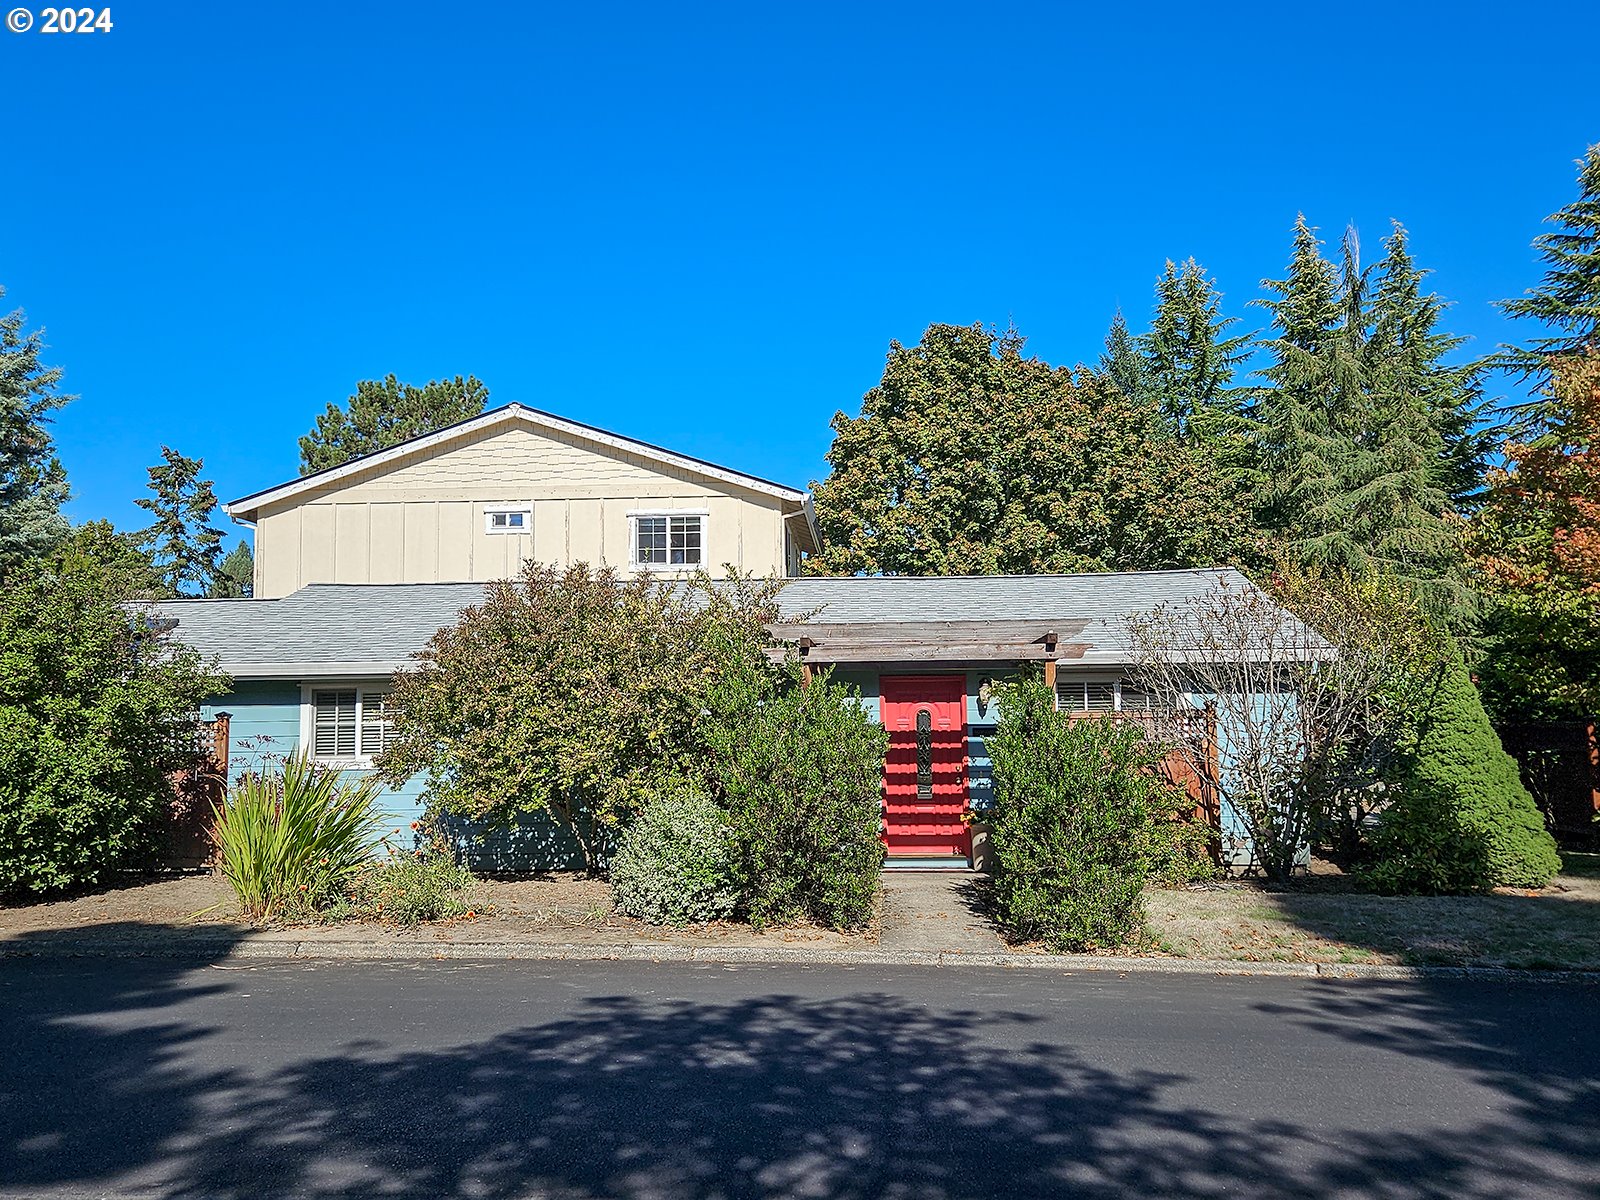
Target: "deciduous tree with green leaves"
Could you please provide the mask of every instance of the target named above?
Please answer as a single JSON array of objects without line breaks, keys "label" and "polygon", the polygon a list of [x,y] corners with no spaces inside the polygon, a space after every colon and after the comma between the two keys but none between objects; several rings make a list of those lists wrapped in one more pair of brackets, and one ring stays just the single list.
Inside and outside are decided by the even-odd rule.
[{"label": "deciduous tree with green leaves", "polygon": [[421,387],[401,382],[391,373],[381,381],[361,380],[343,408],[331,403],[316,420],[314,428],[300,440],[302,475],[334,467],[350,460],[438,430],[483,413],[489,396],[487,387],[473,376],[431,381]]},{"label": "deciduous tree with green leaves", "polygon": [[49,414],[74,399],[58,390],[63,370],[40,364],[39,357],[44,347],[42,330],[25,331],[24,311],[18,309],[0,317],[0,581],[21,564],[48,552],[67,534],[67,523],[59,511],[69,494],[65,472],[56,454],[49,428]]},{"label": "deciduous tree with green leaves", "polygon": [[226,691],[229,680],[205,667],[195,654],[158,633],[122,574],[70,540],[52,554],[19,567],[0,587],[0,894],[37,893],[105,882],[126,870],[150,866],[173,795],[171,773],[197,765],[193,720],[202,700]]},{"label": "deciduous tree with green leaves", "polygon": [[882,381],[864,396],[860,417],[835,414],[829,479],[813,485],[825,547],[812,568],[826,573],[941,574],[1031,573],[1175,567],[1223,561],[1230,557],[1242,531],[1220,500],[1222,486],[1209,455],[1174,436],[1155,405],[1131,399],[1109,381],[1088,371],[1072,372],[1023,355],[1022,336],[975,326],[932,325],[914,347],[892,343]]},{"label": "deciduous tree with green leaves", "polygon": [[171,596],[206,595],[217,573],[222,533],[209,523],[217,505],[211,481],[200,478],[203,459],[191,459],[164,445],[161,449],[163,463],[148,469],[150,495],[136,499],[134,503],[150,512],[156,520],[141,535],[141,546],[150,554]]}]

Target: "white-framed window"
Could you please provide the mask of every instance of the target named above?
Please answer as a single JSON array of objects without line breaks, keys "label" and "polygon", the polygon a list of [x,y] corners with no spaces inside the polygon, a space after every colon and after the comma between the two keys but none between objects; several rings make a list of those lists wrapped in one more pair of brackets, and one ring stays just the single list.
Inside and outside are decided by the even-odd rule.
[{"label": "white-framed window", "polygon": [[1058,678],[1056,689],[1057,710],[1076,712],[1099,712],[1149,710],[1152,706],[1151,696],[1131,681],[1115,679]]},{"label": "white-framed window", "polygon": [[706,513],[676,511],[630,513],[632,565],[641,569],[670,570],[698,567],[704,564],[705,529]]},{"label": "white-framed window", "polygon": [[386,685],[317,684],[305,687],[302,706],[302,743],[316,762],[358,767],[370,767],[372,758],[389,744],[393,736],[393,727],[388,715],[388,693]]},{"label": "white-framed window", "polygon": [[518,534],[531,532],[532,522],[531,509],[525,507],[491,508],[485,510],[485,532],[491,534]]}]

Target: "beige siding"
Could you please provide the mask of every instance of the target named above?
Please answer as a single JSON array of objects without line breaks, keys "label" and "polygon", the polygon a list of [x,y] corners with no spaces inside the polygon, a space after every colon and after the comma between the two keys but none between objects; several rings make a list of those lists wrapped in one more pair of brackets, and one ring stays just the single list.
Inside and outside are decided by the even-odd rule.
[{"label": "beige siding", "polygon": [[[683,511],[706,513],[704,565],[715,574],[727,563],[759,575],[786,572],[782,503],[775,497],[669,467],[622,451],[520,426],[501,426],[320,487],[259,512],[256,523],[257,595],[283,596],[308,583],[479,581],[513,576],[527,560],[564,565],[579,561],[630,570],[631,513]],[[512,507],[532,510],[531,534],[487,533],[485,511]]]}]

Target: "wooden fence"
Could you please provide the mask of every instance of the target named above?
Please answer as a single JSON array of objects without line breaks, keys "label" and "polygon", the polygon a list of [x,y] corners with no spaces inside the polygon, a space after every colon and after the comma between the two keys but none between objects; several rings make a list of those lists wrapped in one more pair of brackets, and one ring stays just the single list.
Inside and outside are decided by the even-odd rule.
[{"label": "wooden fence", "polygon": [[191,749],[197,754],[197,766],[173,775],[174,797],[170,807],[163,858],[165,866],[176,868],[196,868],[211,865],[215,858],[215,847],[211,834],[213,811],[226,795],[230,742],[230,714],[220,712],[213,721],[196,723],[184,736],[194,741],[184,749]]},{"label": "wooden fence", "polygon": [[1595,821],[1600,812],[1600,748],[1596,735],[1596,718],[1578,720],[1507,724],[1498,729],[1504,748],[1517,759],[1524,783],[1532,793],[1558,843],[1568,849],[1587,850],[1600,849],[1600,825]]}]

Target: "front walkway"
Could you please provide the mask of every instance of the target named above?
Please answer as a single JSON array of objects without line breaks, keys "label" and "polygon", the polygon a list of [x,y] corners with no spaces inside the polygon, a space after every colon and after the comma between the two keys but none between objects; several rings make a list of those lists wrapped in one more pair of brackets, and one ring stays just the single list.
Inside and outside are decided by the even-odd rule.
[{"label": "front walkway", "polygon": [[1006,950],[991,923],[979,913],[973,889],[980,876],[968,871],[928,871],[892,870],[883,873],[883,903],[879,941],[881,950],[942,954],[992,954]]}]

